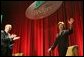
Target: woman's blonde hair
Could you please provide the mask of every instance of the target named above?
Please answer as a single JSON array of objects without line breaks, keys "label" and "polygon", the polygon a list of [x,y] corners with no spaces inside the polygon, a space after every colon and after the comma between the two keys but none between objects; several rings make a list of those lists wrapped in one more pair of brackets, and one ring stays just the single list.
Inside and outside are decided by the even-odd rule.
[{"label": "woman's blonde hair", "polygon": [[61,24],[65,25],[64,24],[64,22],[59,22],[58,25]]},{"label": "woman's blonde hair", "polygon": [[59,22],[58,25],[62,24],[65,30],[65,23],[63,22]]}]

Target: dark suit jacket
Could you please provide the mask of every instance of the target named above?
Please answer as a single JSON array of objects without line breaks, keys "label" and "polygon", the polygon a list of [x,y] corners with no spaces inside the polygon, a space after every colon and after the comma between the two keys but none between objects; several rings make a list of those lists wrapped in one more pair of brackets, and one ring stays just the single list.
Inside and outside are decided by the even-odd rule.
[{"label": "dark suit jacket", "polygon": [[63,30],[60,35],[59,33],[55,41],[51,47],[51,48],[53,51],[58,44],[58,49],[60,57],[61,56],[65,56],[67,49],[67,48],[69,44],[68,41],[69,43],[68,35],[70,35],[73,31],[72,27],[71,27],[67,30]]},{"label": "dark suit jacket", "polygon": [[11,43],[13,43],[13,39],[10,39],[8,35],[5,31],[1,30],[1,55],[4,56],[9,55],[7,54],[11,53],[11,49],[13,44]]}]

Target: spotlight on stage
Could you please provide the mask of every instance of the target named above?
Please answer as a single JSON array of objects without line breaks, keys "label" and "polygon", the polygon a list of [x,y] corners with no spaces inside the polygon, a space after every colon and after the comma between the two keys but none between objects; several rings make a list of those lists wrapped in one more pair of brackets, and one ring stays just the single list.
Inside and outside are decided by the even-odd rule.
[{"label": "spotlight on stage", "polygon": [[58,10],[62,4],[63,1],[36,1],[32,3],[26,10],[25,14],[28,19],[32,19],[33,20],[38,19],[42,19],[49,16]]}]

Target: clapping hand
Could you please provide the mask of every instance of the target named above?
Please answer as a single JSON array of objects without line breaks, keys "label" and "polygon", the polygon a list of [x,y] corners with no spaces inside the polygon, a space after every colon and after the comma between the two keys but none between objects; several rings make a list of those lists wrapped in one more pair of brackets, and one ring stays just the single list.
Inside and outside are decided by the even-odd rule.
[{"label": "clapping hand", "polygon": [[13,40],[16,40],[20,38],[21,37],[14,37]]},{"label": "clapping hand", "polygon": [[10,34],[10,38],[13,38],[13,40],[16,40],[20,38],[19,36],[18,38],[16,34],[12,34],[11,36]]}]

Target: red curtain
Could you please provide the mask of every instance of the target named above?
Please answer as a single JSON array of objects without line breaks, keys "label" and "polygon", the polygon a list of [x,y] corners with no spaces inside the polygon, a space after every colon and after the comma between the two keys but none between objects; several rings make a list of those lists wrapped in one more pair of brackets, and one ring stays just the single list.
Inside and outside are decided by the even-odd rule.
[{"label": "red curtain", "polygon": [[[14,5],[10,6],[9,11],[8,9],[9,15],[9,17],[5,18],[9,20],[8,22],[6,19],[7,23],[11,23],[13,25],[13,29],[11,33],[13,32],[21,37],[20,38],[20,39],[13,42],[15,42],[13,48],[13,53],[23,53],[25,57],[26,56],[51,56],[49,55],[54,56],[59,56],[58,48],[56,47],[52,54],[48,53],[48,51],[49,47],[53,44],[56,38],[56,34],[58,33],[58,27],[57,23],[60,21],[63,21],[65,23],[66,27],[68,27],[68,23],[67,22],[71,17],[74,18],[75,21],[73,25],[74,31],[72,35],[70,35],[69,39],[69,43],[70,47],[72,45],[78,45],[79,53],[80,56],[83,56],[83,2],[81,1],[64,1],[60,8],[53,14],[49,16],[46,18],[39,20],[31,20],[25,17],[25,11],[28,6],[27,3],[27,2],[26,0],[23,4],[22,2],[24,1],[16,1],[21,3],[18,3],[18,5]],[[30,4],[33,2],[29,1],[31,2]],[[6,23],[5,20],[4,22]]]}]

